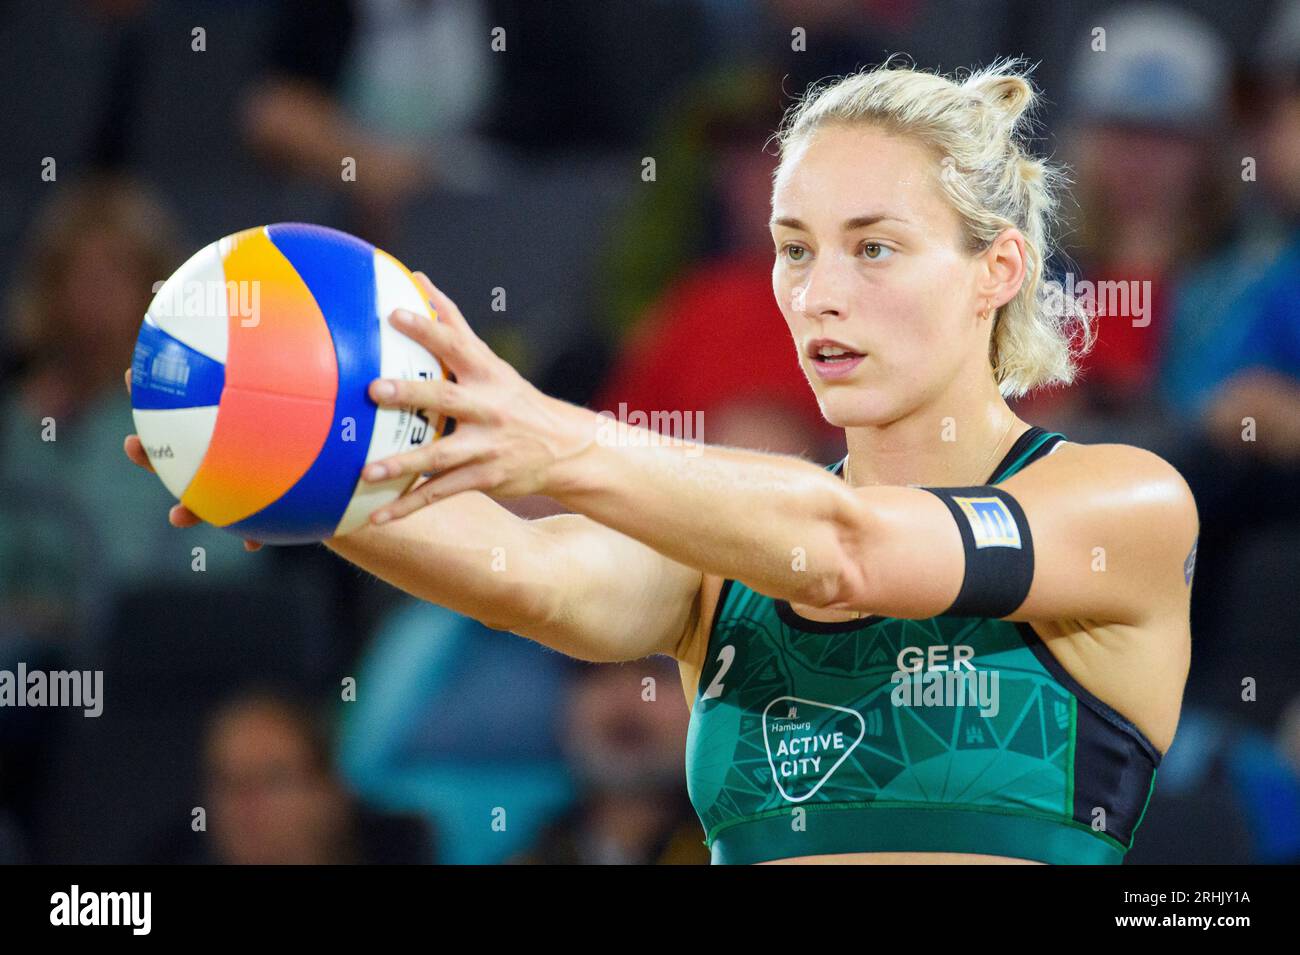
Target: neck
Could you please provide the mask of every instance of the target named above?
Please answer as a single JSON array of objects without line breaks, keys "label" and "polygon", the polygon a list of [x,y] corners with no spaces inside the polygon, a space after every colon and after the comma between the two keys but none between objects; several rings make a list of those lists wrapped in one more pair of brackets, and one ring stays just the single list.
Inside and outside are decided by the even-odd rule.
[{"label": "neck", "polygon": [[1000,459],[1029,425],[1016,417],[995,387],[981,390],[975,400],[954,401],[950,392],[937,401],[886,424],[846,428],[846,441],[849,453],[848,475],[855,486],[878,485],[968,486],[985,484]]}]

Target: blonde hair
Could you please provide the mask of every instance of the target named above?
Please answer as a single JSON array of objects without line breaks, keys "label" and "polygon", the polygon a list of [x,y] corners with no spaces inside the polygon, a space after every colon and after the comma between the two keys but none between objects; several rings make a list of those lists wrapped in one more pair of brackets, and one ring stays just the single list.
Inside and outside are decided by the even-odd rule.
[{"label": "blonde hair", "polygon": [[1007,228],[1016,227],[1025,238],[1028,255],[1026,278],[1016,295],[994,314],[989,357],[994,376],[1004,396],[1021,396],[1035,387],[1073,382],[1078,360],[1094,340],[1091,316],[1074,296],[1048,293],[1044,267],[1053,247],[1058,191],[1066,181],[1062,170],[1029,152],[1030,110],[1037,96],[1021,59],[1003,59],[961,78],[921,71],[890,58],[882,66],[814,84],[784,116],[776,135],[780,150],[779,170],[792,150],[825,124],[862,123],[917,140],[933,148],[941,158],[940,184],[961,220],[972,253],[984,251]]}]

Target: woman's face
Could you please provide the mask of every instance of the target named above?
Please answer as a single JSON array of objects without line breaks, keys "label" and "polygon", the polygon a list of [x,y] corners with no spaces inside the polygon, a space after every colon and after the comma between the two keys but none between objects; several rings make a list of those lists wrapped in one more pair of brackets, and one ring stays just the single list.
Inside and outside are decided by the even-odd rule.
[{"label": "woman's face", "polygon": [[773,289],[798,351],[799,360],[828,421],[839,427],[883,425],[910,414],[977,373],[988,377],[988,321],[980,321],[983,262],[964,247],[960,220],[943,193],[938,177],[942,168],[934,153],[919,143],[866,126],[835,125],[823,127],[789,153],[774,185],[771,231],[776,252]]}]

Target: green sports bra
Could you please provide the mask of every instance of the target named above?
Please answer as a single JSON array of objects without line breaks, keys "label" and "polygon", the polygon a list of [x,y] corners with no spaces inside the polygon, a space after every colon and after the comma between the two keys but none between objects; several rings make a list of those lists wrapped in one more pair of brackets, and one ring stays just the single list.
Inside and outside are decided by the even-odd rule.
[{"label": "green sports bra", "polygon": [[[1056,863],[1121,863],[1150,800],[1160,755],[1141,731],[1070,677],[1029,625],[995,619],[948,617],[912,620],[876,616],[832,624],[803,618],[786,601],[774,600],[729,579],[720,592],[691,716],[687,745],[687,787],[715,863],[748,863],[837,853],[910,851],[988,854]],[[997,484],[1057,447],[1065,437],[1034,427],[1019,438],[987,482]]]}]

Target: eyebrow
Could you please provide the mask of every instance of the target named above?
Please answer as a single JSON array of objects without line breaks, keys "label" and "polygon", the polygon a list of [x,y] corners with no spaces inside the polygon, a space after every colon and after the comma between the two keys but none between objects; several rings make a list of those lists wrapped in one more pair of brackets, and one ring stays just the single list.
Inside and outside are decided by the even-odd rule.
[{"label": "eyebrow", "polygon": [[[846,232],[873,225],[882,221],[889,221],[906,222],[906,220],[899,217],[882,213],[855,216],[845,221],[842,225],[842,230]],[[769,226],[783,226],[804,231],[811,231],[801,220],[791,217],[784,216],[774,218],[770,221]]]}]

